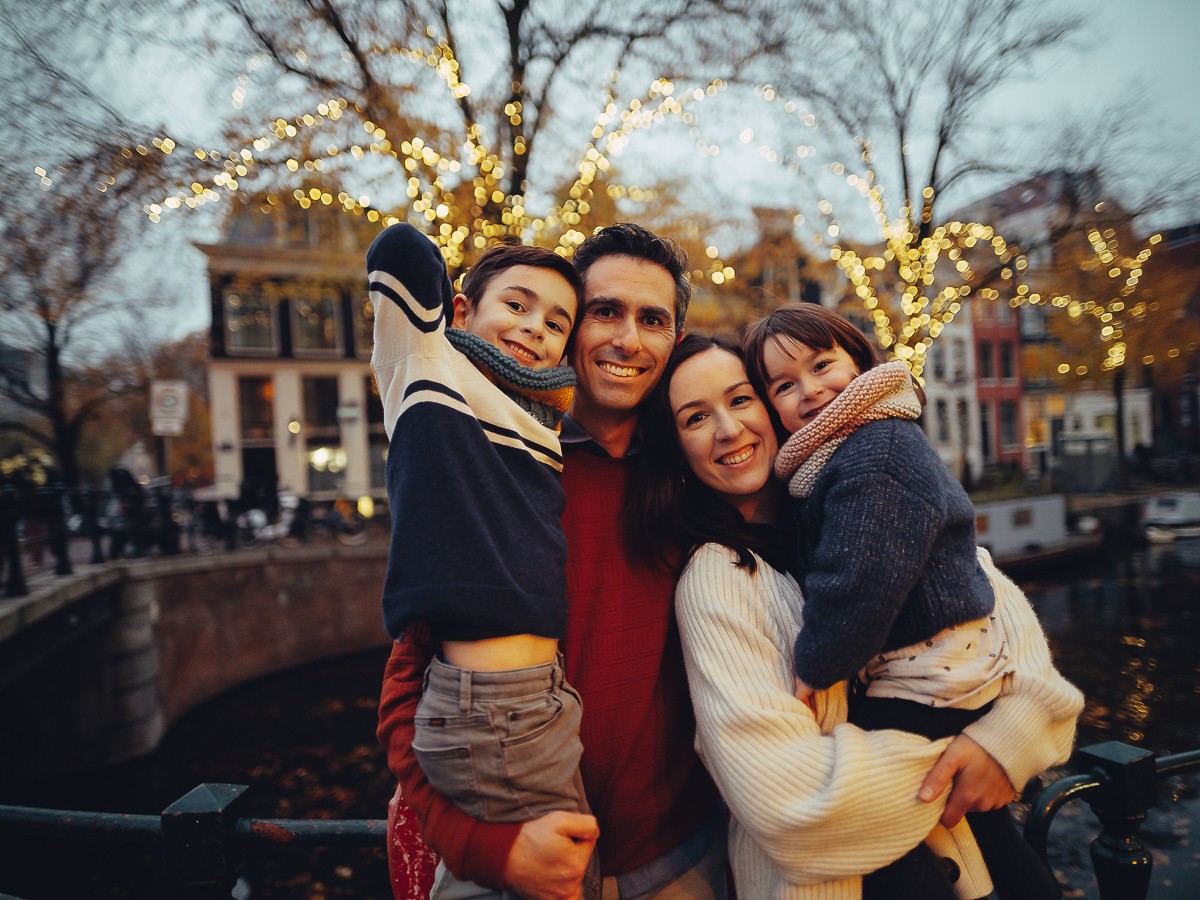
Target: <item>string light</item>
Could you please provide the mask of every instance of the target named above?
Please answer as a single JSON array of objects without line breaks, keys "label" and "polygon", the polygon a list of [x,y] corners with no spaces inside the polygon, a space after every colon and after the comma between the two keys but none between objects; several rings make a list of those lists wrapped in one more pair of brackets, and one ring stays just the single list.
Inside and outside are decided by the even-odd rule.
[{"label": "string light", "polygon": [[[538,215],[530,211],[525,194],[505,192],[502,184],[509,170],[501,154],[488,146],[479,123],[468,123],[459,158],[447,157],[417,134],[396,140],[382,125],[363,119],[364,139],[349,146],[326,145],[323,153],[289,156],[281,162],[290,172],[319,173],[339,155],[358,162],[372,155],[397,159],[406,174],[406,208],[390,214],[371,206],[370,198],[317,192],[317,197],[300,190],[279,196],[307,210],[318,203],[386,226],[410,215],[424,221],[424,227],[452,268],[462,267],[469,253],[481,249],[492,239],[508,236],[539,242],[556,241],[555,251],[569,257],[589,233],[596,180],[612,170],[612,159],[626,149],[633,133],[673,118],[693,126],[692,106],[724,89],[723,81],[715,80],[702,87],[683,89],[667,78],[656,78],[644,93],[619,109],[616,97],[620,71],[612,71],[604,99],[564,200]],[[144,204],[143,212],[156,223],[170,210],[195,209],[246,189],[269,152],[285,151],[288,142],[304,142],[317,129],[364,111],[343,98],[333,98],[292,119],[275,118],[243,148],[227,153],[197,148],[191,152],[198,162],[218,169],[206,179],[196,177],[187,187]],[[426,65],[439,78],[454,101],[471,95],[471,90],[460,78],[461,67],[447,42],[438,39],[431,48],[375,48],[375,52]],[[518,96],[503,107],[508,124],[514,127],[510,149],[513,158],[528,153],[528,141],[519,131],[526,113]],[[657,198],[654,190],[616,183],[604,187],[610,199],[646,202]],[[721,285],[735,278],[735,271],[718,257],[691,274]],[[258,57],[251,59],[233,94],[238,109],[244,103],[251,73],[263,63]],[[177,149],[171,137],[154,139],[152,148],[167,155]]]}]

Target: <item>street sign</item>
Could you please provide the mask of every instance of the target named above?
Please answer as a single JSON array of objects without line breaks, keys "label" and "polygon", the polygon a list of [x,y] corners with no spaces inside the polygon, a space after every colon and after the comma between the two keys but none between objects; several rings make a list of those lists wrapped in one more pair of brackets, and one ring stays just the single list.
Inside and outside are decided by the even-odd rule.
[{"label": "street sign", "polygon": [[178,436],[182,431],[187,415],[188,395],[186,382],[173,380],[152,381],[150,395],[150,416],[152,432],[155,436]]}]

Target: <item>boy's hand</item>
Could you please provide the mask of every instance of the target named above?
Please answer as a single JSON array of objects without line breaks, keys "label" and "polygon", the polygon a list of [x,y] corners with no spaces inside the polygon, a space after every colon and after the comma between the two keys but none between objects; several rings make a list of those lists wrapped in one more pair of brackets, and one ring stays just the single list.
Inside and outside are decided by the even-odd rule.
[{"label": "boy's hand", "polygon": [[599,835],[599,829],[595,817],[557,810],[523,824],[509,854],[505,870],[506,886],[527,900],[576,900],[580,897],[582,880]]},{"label": "boy's hand", "polygon": [[970,737],[960,734],[950,744],[927,775],[919,791],[918,797],[925,802],[936,800],[953,780],[953,788],[940,822],[948,829],[957,824],[967,812],[993,810],[1004,806],[1015,799],[1015,790],[1004,770],[992,756]]},{"label": "boy's hand", "polygon": [[815,695],[815,691],[798,677],[794,677],[795,689],[794,694],[796,698],[805,704],[812,712],[815,717],[817,714]]}]

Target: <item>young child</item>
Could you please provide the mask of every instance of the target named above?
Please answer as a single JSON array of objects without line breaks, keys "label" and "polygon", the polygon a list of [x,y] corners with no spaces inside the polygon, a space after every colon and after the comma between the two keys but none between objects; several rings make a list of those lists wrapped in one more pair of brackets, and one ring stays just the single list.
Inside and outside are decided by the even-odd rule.
[{"label": "young child", "polygon": [[[545,249],[509,244],[489,248],[466,274],[461,293],[454,294],[441,255],[429,239],[406,223],[382,231],[366,255],[375,317],[375,344],[372,358],[390,438],[386,474],[393,526],[383,599],[386,626],[395,639],[416,623],[426,622],[441,651],[431,663],[415,721],[414,752],[432,787],[474,817],[493,822],[527,821],[554,810],[588,812],[579,774],[581,700],[564,681],[558,647],[566,622],[565,539],[560,522],[564,506],[558,426],[573,397],[574,372],[563,363],[582,295],[582,283],[570,262]],[[470,896],[500,896],[481,888]]]},{"label": "young child", "polygon": [[[790,436],[776,458],[775,475],[788,481],[797,527],[796,573],[804,595],[804,623],[793,650],[798,698],[847,679],[853,684],[850,721],[870,730],[890,728],[918,733],[934,739],[954,735],[986,713],[1007,675],[1008,643],[1023,637],[999,633],[993,589],[977,558],[973,505],[916,423],[923,406],[904,362],[882,363],[875,349],[851,322],[816,303],[780,308],[752,326],[745,337],[749,371]],[[1005,808],[967,816],[1001,900],[1031,900],[1061,896],[1053,875],[1018,833]],[[864,880],[864,897],[936,897],[929,886],[941,880],[933,853],[923,846]]]}]

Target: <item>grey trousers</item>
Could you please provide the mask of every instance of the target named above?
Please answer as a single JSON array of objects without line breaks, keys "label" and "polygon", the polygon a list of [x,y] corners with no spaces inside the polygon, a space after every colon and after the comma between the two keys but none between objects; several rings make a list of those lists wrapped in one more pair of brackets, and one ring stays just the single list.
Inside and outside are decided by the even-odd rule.
[{"label": "grey trousers", "polygon": [[[557,810],[588,812],[579,773],[581,704],[578,694],[564,681],[561,660],[525,669],[485,672],[461,669],[435,658],[427,670],[423,694],[416,713],[413,751],[432,787],[475,819],[492,822],[524,822]],[[431,898],[442,900],[504,897],[503,893],[458,881],[440,865]]]}]

